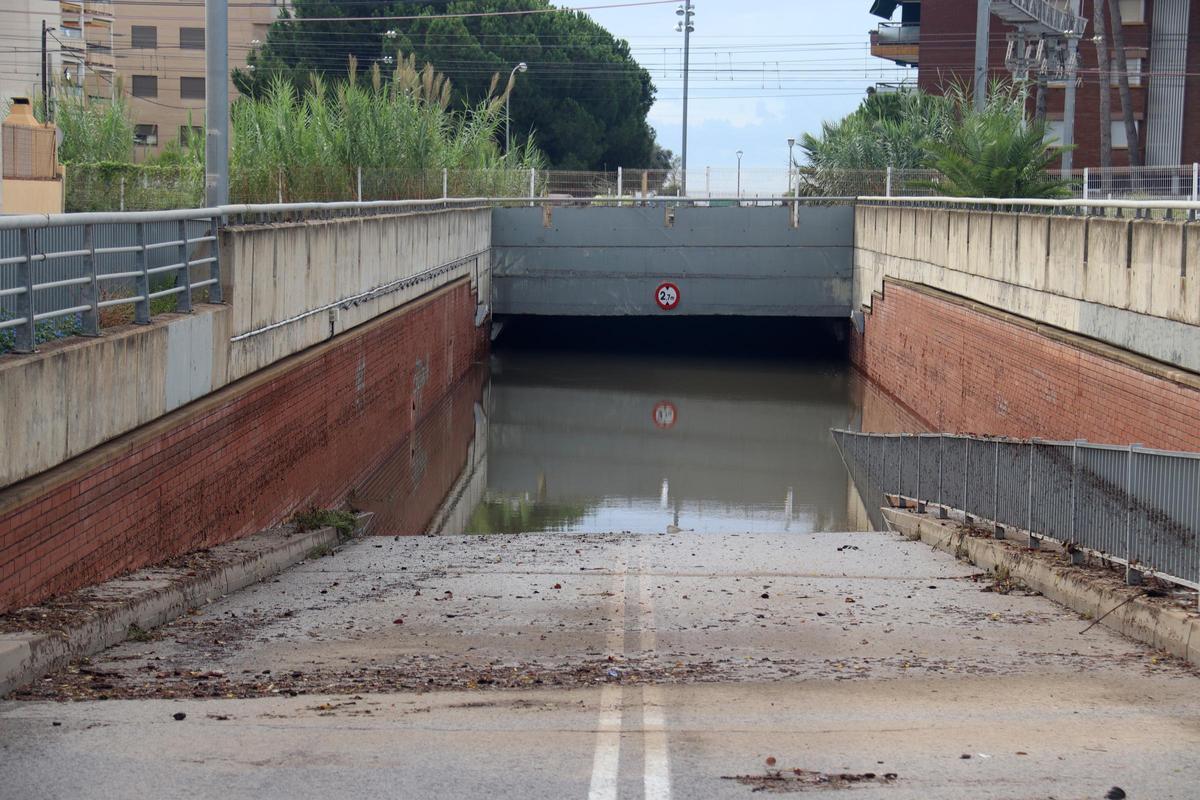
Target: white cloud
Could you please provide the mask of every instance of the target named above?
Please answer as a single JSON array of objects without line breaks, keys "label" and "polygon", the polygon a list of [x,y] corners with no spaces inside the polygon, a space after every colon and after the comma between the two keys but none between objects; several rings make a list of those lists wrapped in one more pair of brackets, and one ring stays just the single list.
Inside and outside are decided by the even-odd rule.
[{"label": "white cloud", "polygon": [[[715,123],[742,129],[760,126],[780,120],[784,116],[785,104],[779,99],[707,99],[700,97],[692,97],[689,103],[689,127]],[[657,127],[680,124],[682,115],[682,100],[660,100],[653,106],[648,117],[651,123]]]}]

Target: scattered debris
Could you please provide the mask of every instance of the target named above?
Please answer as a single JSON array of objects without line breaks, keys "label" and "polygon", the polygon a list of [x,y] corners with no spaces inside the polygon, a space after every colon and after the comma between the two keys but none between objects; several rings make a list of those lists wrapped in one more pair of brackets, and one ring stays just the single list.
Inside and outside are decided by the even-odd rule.
[{"label": "scattered debris", "polygon": [[[881,775],[872,772],[858,773],[827,773],[799,768],[788,770],[770,770],[762,775],[750,775],[722,776],[722,780],[732,780],[742,785],[752,787],[752,791],[778,793],[799,792],[809,790],[847,789],[870,783],[885,785],[893,784],[900,776],[891,772]],[[768,764],[775,760],[770,758]]]}]

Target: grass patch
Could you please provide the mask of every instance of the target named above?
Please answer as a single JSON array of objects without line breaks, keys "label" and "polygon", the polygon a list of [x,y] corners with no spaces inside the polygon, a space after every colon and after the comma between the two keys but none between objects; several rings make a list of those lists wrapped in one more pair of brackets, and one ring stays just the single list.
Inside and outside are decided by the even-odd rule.
[{"label": "grass patch", "polygon": [[344,510],[322,509],[312,507],[306,511],[297,513],[292,517],[291,521],[300,532],[310,531],[328,527],[332,527],[337,530],[340,538],[344,539],[349,537],[353,532],[357,523],[357,518],[353,513]]},{"label": "grass patch", "polygon": [[143,628],[135,623],[131,623],[128,627],[126,637],[127,641],[142,643],[151,641],[153,637],[151,632]]}]

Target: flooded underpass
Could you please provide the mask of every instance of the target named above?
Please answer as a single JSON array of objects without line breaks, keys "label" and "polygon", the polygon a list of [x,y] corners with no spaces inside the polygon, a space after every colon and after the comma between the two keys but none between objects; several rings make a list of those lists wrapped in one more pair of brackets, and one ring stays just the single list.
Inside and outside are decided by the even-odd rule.
[{"label": "flooded underpass", "polygon": [[1034,797],[1099,798],[1112,786],[1139,786],[1141,797],[1190,798],[1195,778],[1197,678],[1189,667],[1100,627],[1081,634],[1086,622],[1034,593],[992,591],[987,572],[916,541],[872,528],[830,436],[829,428],[909,426],[901,409],[853,375],[835,327],[738,330],[698,350],[657,331],[630,331],[631,341],[570,337],[563,329],[515,326],[501,336],[491,358],[440,398],[429,398],[413,434],[364,457],[372,466],[350,495],[351,505],[374,514],[371,533],[241,591],[210,599],[179,619],[42,679],[0,703],[0,783],[19,797],[170,797],[217,775],[224,797],[595,798],[739,798],[758,793],[853,790],[856,797],[895,800]]},{"label": "flooded underpass", "polygon": [[354,508],[376,512],[375,533],[669,532],[846,531],[870,526],[829,432],[832,427],[857,427],[862,421],[863,386],[847,362],[837,326],[831,323],[726,322],[718,335],[688,337],[685,331],[635,325],[640,334],[609,335],[597,346],[592,325],[521,319],[501,336],[490,358],[457,387],[349,498]]}]

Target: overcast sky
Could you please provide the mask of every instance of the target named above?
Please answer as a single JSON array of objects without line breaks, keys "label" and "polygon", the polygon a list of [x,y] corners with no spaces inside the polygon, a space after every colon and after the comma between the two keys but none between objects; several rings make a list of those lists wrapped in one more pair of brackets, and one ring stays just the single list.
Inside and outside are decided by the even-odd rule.
[{"label": "overcast sky", "polygon": [[[696,0],[696,29],[692,36],[689,169],[734,166],[738,149],[744,150],[743,166],[787,168],[787,137],[818,129],[823,120],[840,118],[858,105],[867,87],[881,80],[897,80],[906,72],[868,54],[868,31],[881,20],[868,14],[869,0]],[[659,98],[650,116],[661,143],[678,154],[681,148],[682,34],[675,33],[675,4],[588,11],[613,34],[629,41],[636,59],[652,73]],[[619,0],[556,0],[559,5],[576,8],[614,2]]]}]

